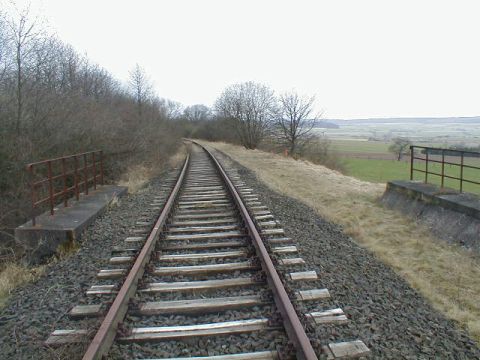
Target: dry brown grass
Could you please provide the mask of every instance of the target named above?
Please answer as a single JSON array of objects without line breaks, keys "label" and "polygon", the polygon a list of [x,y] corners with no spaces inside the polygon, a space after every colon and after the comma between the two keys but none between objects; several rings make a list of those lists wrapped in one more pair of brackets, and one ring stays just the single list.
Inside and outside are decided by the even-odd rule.
[{"label": "dry brown grass", "polygon": [[134,165],[129,167],[125,173],[122,176],[118,184],[118,185],[123,186],[127,186],[129,193],[135,193],[145,186],[145,185],[153,176],[151,169],[144,165]]},{"label": "dry brown grass", "polygon": [[0,270],[0,310],[4,305],[12,290],[21,285],[34,280],[42,274],[44,270],[44,266],[37,267],[33,268],[29,268],[21,264],[14,262],[9,262],[4,264]]},{"label": "dry brown grass", "polygon": [[[146,183],[161,172],[163,168],[157,164],[147,165],[149,164],[143,164],[139,165],[134,165],[128,168],[128,170],[122,175],[118,185],[128,187],[129,193],[135,193],[144,187]],[[172,156],[168,160],[168,165],[173,167],[180,165],[185,158],[186,151],[185,146],[180,146],[178,151]]]},{"label": "dry brown grass", "polygon": [[201,142],[224,152],[244,166],[254,171],[260,179],[272,189],[301,201],[317,211],[322,216],[331,221],[342,225],[345,232],[354,238],[356,242],[372,251],[385,263],[389,265],[415,288],[426,297],[435,308],[468,329],[471,335],[480,343],[480,260],[458,246],[452,246],[433,238],[426,227],[416,223],[398,212],[384,208],[376,201],[384,191],[385,185],[366,182],[346,176],[322,166],[256,150],[246,150],[241,147],[223,143],[215,143]]},{"label": "dry brown grass", "polygon": [[46,267],[58,261],[66,258],[77,252],[81,248],[77,241],[72,240],[58,246],[55,256],[52,256],[46,265],[42,265],[34,267],[28,267],[19,261],[13,260],[3,263],[0,268],[0,310],[5,305],[12,290],[27,283],[34,281],[43,274]]},{"label": "dry brown grass", "polygon": [[178,150],[174,155],[169,158],[169,165],[172,167],[176,167],[181,165],[184,161],[187,153],[187,149],[185,145],[181,145]]}]

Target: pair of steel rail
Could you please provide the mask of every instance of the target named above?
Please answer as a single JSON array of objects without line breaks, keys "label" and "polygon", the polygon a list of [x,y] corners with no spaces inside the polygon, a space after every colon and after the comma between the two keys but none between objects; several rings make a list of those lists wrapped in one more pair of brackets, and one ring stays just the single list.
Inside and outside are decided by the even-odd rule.
[{"label": "pair of steel rail", "polygon": [[[129,302],[136,292],[138,282],[144,274],[146,265],[149,261],[161,232],[173,207],[186,175],[189,165],[190,157],[188,154],[177,181],[168,198],[162,211],[157,219],[153,228],[135,261],[105,317],[84,355],[83,360],[100,359],[107,354],[115,339],[118,327],[123,320],[127,312]],[[250,215],[237,190],[222,166],[210,151],[201,145],[194,142],[197,146],[201,146],[214,163],[234,200],[245,223],[271,290],[272,290],[275,303],[280,312],[289,339],[295,348],[297,359],[311,360],[318,359],[279,276],[257,229]]]}]

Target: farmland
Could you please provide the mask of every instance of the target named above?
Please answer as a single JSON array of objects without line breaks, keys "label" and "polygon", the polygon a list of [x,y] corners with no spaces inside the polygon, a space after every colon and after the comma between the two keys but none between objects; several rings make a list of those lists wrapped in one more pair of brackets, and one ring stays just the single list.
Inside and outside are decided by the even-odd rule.
[{"label": "farmland", "polygon": [[[470,146],[477,146],[480,142],[480,118],[470,118],[468,119],[439,119],[438,123],[430,119],[421,119],[417,122],[413,119],[401,119],[397,121],[390,119],[383,121],[374,119],[366,120],[336,121],[340,128],[324,129],[315,129],[319,133],[330,142],[332,151],[340,157],[346,174],[364,180],[372,182],[383,183],[393,180],[406,180],[410,178],[410,169],[409,156],[404,156],[401,161],[396,161],[394,155],[388,149],[393,138],[401,136],[411,139],[414,145],[439,147],[444,148],[454,145],[464,144]],[[464,174],[466,178],[478,181],[480,177],[480,170],[466,169]],[[447,165],[444,169],[446,175],[459,176],[459,167]],[[464,191],[480,193],[480,186],[464,183]],[[458,188],[459,182],[455,180],[445,179],[445,187]],[[465,164],[480,166],[480,159],[466,158]],[[433,163],[428,169],[441,174],[441,166]],[[414,180],[424,180],[424,174],[420,172],[414,172]],[[440,178],[433,175],[429,177],[429,182],[440,184]],[[418,162],[414,167],[424,169],[424,162]],[[460,162],[458,158],[446,159],[455,163]]]},{"label": "farmland", "polygon": [[452,144],[478,145],[480,141],[480,117],[473,117],[469,118],[402,118],[346,120],[328,120],[340,127],[336,128],[316,128],[318,134],[334,140],[355,140],[360,141],[373,140],[373,142],[390,142],[392,138],[400,136],[410,138],[416,145],[435,144],[443,147]]}]

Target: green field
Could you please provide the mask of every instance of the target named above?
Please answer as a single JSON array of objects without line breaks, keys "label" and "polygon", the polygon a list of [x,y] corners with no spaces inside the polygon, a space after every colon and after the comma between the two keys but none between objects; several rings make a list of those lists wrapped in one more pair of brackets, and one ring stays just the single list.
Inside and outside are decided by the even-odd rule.
[{"label": "green field", "polygon": [[343,153],[375,153],[390,154],[388,151],[389,143],[385,142],[376,141],[344,140],[332,140],[331,142],[333,150]]},{"label": "green field", "polygon": [[[343,158],[343,162],[346,170],[346,174],[366,181],[383,183],[392,180],[408,180],[410,176],[410,166],[409,162],[402,161],[370,159],[348,158]],[[480,170],[464,169],[464,178],[479,181],[480,177]],[[474,184],[464,183],[463,187],[464,191],[480,194],[480,186]],[[445,165],[445,174],[452,176],[459,176],[459,167],[455,166]],[[445,179],[445,187],[449,187],[455,189],[459,189],[459,181],[450,179]],[[428,182],[440,185],[440,177],[433,175],[429,175]],[[431,164],[428,169],[441,174],[441,169],[440,164]],[[414,172],[414,180],[424,180],[424,173]],[[419,168],[424,166],[423,164],[418,164],[414,167]]]}]

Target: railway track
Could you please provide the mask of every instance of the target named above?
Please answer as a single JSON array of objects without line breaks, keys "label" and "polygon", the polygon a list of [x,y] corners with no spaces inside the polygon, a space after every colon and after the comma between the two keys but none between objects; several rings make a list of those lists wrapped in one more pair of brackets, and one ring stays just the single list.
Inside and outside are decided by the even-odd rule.
[{"label": "railway track", "polygon": [[[107,269],[100,269],[97,275],[99,283],[91,286],[87,291],[88,303],[74,306],[70,312],[72,318],[88,319],[78,323],[91,328],[55,330],[46,341],[46,346],[61,346],[79,343],[85,345],[83,359],[120,358],[151,359],[170,358],[180,359],[193,358],[225,360],[232,359],[287,359],[348,358],[368,355],[369,350],[361,340],[353,339],[344,342],[330,343],[308,337],[310,326],[340,326],[350,320],[340,308],[326,308],[322,302],[330,296],[329,291],[318,286],[318,274],[308,269],[292,239],[288,238],[269,210],[261,204],[254,192],[243,183],[234,169],[226,170],[209,151],[196,144],[190,144],[190,153],[177,179],[169,185],[169,193],[156,198],[132,231],[132,236],[125,239],[125,246],[114,250]],[[153,213],[161,214],[154,220],[145,215]],[[316,310],[304,312],[306,308]]]}]

